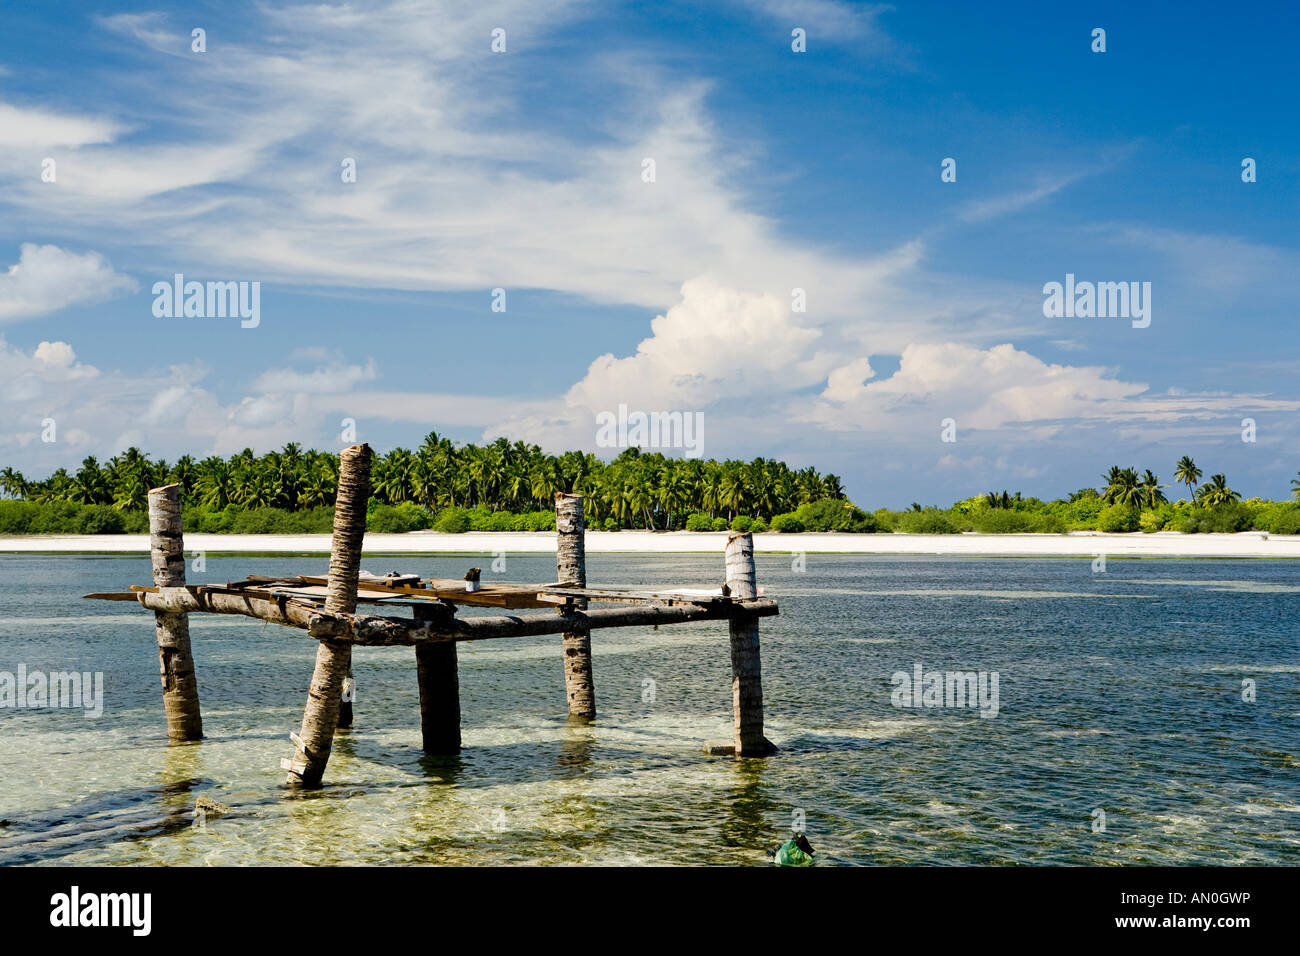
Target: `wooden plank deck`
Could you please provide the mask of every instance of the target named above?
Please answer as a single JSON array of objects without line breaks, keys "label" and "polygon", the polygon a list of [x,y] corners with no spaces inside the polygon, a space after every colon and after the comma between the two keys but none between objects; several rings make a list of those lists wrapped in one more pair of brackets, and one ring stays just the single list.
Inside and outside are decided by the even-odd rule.
[{"label": "wooden plank deck", "polygon": [[[421,579],[415,575],[362,576],[357,587],[357,602],[380,605],[412,605],[435,602],[513,610],[526,609],[558,609],[577,601],[671,606],[688,604],[706,607],[743,602],[719,589],[578,588],[553,583],[538,585],[502,584],[481,584],[477,591],[467,591],[464,579]],[[209,585],[190,585],[186,588],[196,595],[205,592],[255,595],[265,599],[289,599],[302,602],[324,604],[328,591],[326,577],[310,575],[276,577],[255,575],[241,581]],[[140,592],[157,593],[157,587],[132,585],[127,592],[99,592],[88,594],[84,598],[112,601],[138,601]]]}]

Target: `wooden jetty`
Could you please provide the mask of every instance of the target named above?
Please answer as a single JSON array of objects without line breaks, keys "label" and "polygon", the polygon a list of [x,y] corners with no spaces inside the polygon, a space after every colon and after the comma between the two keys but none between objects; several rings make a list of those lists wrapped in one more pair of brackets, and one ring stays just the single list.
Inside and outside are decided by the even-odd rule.
[{"label": "wooden jetty", "polygon": [[[423,749],[434,756],[461,751],[457,642],[560,633],[569,716],[586,722],[596,718],[590,632],[599,628],[667,625],[703,620],[726,620],[729,624],[734,730],[732,743],[708,746],[708,752],[743,757],[765,757],[776,750],[764,736],[758,619],[779,613],[777,602],[757,595],[752,535],[732,532],[725,550],[725,584],[717,590],[588,588],[586,579],[582,496],[556,495],[557,581],[539,585],[481,584],[475,569],[464,580],[426,579],[414,574],[362,575],[360,571],[372,453],[364,443],[342,451],[330,559],[326,576],[251,577],[222,585],[186,585],[179,485],[164,486],[148,493],[154,585],[84,596],[98,600],[134,601],[154,613],[168,735],[178,742],[202,738],[202,721],[187,615],[200,612],[238,614],[303,630],[316,641],[316,660],[300,731],[289,734],[297,753],[281,762],[290,788],[320,788],[338,726],[351,726],[351,660],[354,646],[415,646]],[[540,613],[456,617],[458,605]],[[412,618],[357,612],[360,605],[411,607]]]}]

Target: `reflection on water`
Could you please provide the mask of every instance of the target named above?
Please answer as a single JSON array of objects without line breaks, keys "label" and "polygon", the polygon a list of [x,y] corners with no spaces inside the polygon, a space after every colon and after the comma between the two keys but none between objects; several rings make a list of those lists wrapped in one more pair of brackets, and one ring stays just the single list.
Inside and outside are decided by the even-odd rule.
[{"label": "reflection on water", "polygon": [[[701,745],[730,735],[730,676],[725,624],[598,632],[593,640],[600,717],[594,725],[567,722],[558,637],[463,645],[460,652],[464,751],[454,758],[421,753],[414,655],[409,647],[358,650],[356,727],[337,737],[323,792],[287,791],[279,761],[291,754],[312,669],[314,644],[296,631],[234,618],[194,615],[191,625],[208,738],[196,745],[167,743],[150,617],[75,596],[149,580],[147,558],[0,555],[0,669],[103,671],[106,709],[97,721],[76,710],[1,709],[0,723],[0,864],[764,864],[801,817],[822,864],[1085,863],[1292,863],[1300,859],[1295,606],[1300,566],[1290,562],[1109,560],[1106,574],[1093,575],[1089,561],[812,556],[801,574],[783,557],[759,557],[759,579],[783,613],[762,623],[767,735],[783,749],[769,761],[707,759]],[[927,669],[998,671],[1002,698],[996,720],[962,709],[893,709],[890,675],[918,663]],[[590,578],[606,585],[714,584],[722,557],[591,555]],[[324,558],[208,557],[206,580],[223,581],[253,573],[324,572]],[[431,576],[458,577],[473,558],[410,556],[393,564]],[[548,581],[555,571],[545,555],[511,559],[513,579]],[[228,807],[230,812],[190,826],[199,796]],[[1097,809],[1106,811],[1105,831],[1092,829]],[[1254,682],[1255,702],[1242,700],[1246,680]]]}]

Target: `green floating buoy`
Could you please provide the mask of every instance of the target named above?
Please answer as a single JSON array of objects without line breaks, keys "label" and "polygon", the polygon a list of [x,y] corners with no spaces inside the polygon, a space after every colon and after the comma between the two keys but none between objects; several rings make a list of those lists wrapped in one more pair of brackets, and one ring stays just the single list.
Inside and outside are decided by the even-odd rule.
[{"label": "green floating buoy", "polygon": [[796,831],[791,839],[781,846],[772,854],[774,865],[779,866],[812,866],[815,862],[814,857],[815,851],[804,835]]}]

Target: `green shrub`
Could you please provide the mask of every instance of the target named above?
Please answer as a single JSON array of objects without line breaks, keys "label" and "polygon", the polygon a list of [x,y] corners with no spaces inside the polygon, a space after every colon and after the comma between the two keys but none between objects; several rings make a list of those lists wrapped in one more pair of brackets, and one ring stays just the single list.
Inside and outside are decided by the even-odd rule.
[{"label": "green shrub", "polygon": [[1185,533],[1233,533],[1250,529],[1252,522],[1251,509],[1235,502],[1210,508],[1193,507],[1179,530]]},{"label": "green shrub", "polygon": [[1017,533],[1026,533],[1034,530],[1034,516],[1026,512],[997,508],[982,511],[972,516],[971,522],[975,531],[988,534]]},{"label": "green shrub", "polygon": [[232,531],[235,519],[240,510],[237,506],[229,506],[224,509],[209,510],[201,506],[183,508],[182,518],[184,530],[188,532],[207,533],[228,533]]},{"label": "green shrub", "polygon": [[843,499],[823,499],[818,501],[800,505],[794,513],[806,530],[815,532],[826,531],[868,533],[877,531],[880,527],[875,518]]},{"label": "green shrub", "polygon": [[[619,531],[620,527],[618,521],[612,517],[607,517],[604,521],[603,526],[605,531]],[[704,530],[702,529],[688,529],[691,530]]]},{"label": "green shrub", "polygon": [[1066,523],[1059,514],[1044,510],[987,509],[973,514],[969,521],[975,531],[988,534],[1015,533],[1064,533],[1067,529]]},{"label": "green shrub", "polygon": [[123,512],[104,505],[96,505],[83,508],[80,517],[80,534],[120,534],[125,533],[126,527],[125,517]]},{"label": "green shrub", "polygon": [[1059,516],[1070,530],[1097,530],[1099,517],[1106,508],[1105,501],[1098,497],[1085,497],[1073,502],[1064,502],[1060,504]]},{"label": "green shrub", "polygon": [[787,513],[774,516],[770,525],[772,532],[785,533],[799,533],[805,530],[804,526],[795,513]]},{"label": "green shrub", "polygon": [[1116,504],[1103,509],[1097,518],[1096,530],[1111,533],[1124,533],[1138,530],[1139,522],[1138,511],[1128,505]]},{"label": "green shrub", "polygon": [[912,510],[898,513],[895,530],[907,533],[924,534],[948,534],[958,532],[955,523],[945,512],[932,506],[918,511]]},{"label": "green shrub", "polygon": [[1168,517],[1157,510],[1145,510],[1141,512],[1139,519],[1139,530],[1145,533],[1154,533],[1162,530]]},{"label": "green shrub", "polygon": [[520,516],[523,520],[523,530],[538,532],[555,531],[555,513],[551,511],[527,512]]},{"label": "green shrub", "polygon": [[413,529],[410,524],[398,508],[384,504],[380,504],[367,510],[366,530],[375,533],[405,533]]},{"label": "green shrub", "polygon": [[759,517],[753,523],[750,530],[754,533],[764,533],[769,530],[767,522],[763,518]]},{"label": "green shrub", "polygon": [[694,532],[703,532],[711,530],[713,519],[707,515],[702,513],[692,513],[687,518],[685,526],[686,530]]},{"label": "green shrub", "polygon": [[0,504],[0,534],[9,535],[18,535],[30,533],[29,529],[39,506],[34,502],[15,500],[2,500]]},{"label": "green shrub", "polygon": [[724,531],[728,530],[728,523],[726,519],[721,517],[719,517],[712,520],[711,525],[711,531]]},{"label": "green shrub", "polygon": [[484,530],[494,532],[506,532],[523,530],[522,516],[507,512],[490,512],[487,516],[475,530]]},{"label": "green shrub", "polygon": [[79,532],[82,505],[66,501],[55,501],[53,502],[39,503],[29,526],[29,533],[46,534],[74,534]]},{"label": "green shrub", "polygon": [[433,530],[443,533],[463,533],[471,530],[471,522],[469,513],[467,509],[455,507],[450,507],[444,509],[437,514],[433,523]]},{"label": "green shrub", "polygon": [[1033,513],[1034,522],[1031,530],[1035,533],[1062,534],[1067,532],[1068,528],[1065,522],[1060,516],[1044,511]]},{"label": "green shrub", "polygon": [[741,532],[747,532],[752,529],[753,521],[751,517],[744,515],[737,515],[732,520],[730,524],[730,530]]},{"label": "green shrub", "polygon": [[1300,505],[1283,502],[1275,502],[1265,506],[1256,513],[1253,524],[1253,528],[1273,534],[1300,535]]}]

